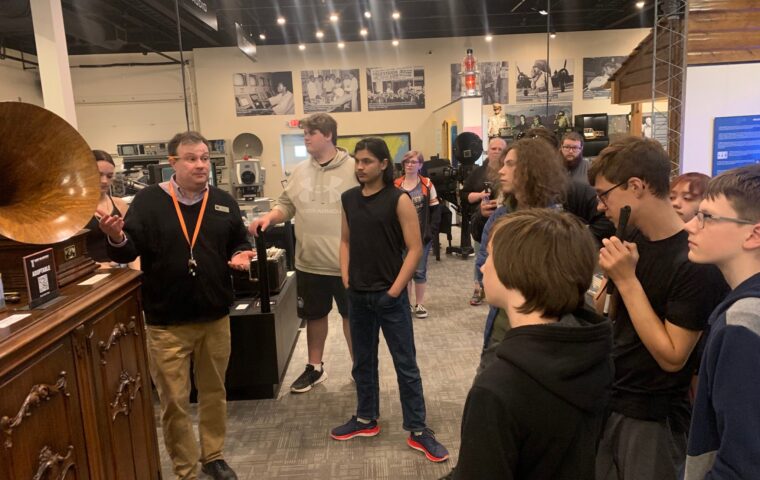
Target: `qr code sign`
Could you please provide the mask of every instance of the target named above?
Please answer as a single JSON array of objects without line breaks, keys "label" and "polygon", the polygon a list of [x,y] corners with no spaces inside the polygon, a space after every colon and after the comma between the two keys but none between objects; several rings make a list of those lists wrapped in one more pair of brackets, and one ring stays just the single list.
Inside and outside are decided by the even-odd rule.
[{"label": "qr code sign", "polygon": [[38,285],[40,294],[47,292],[50,288],[49,284],[48,275],[43,275],[39,277],[38,278]]}]

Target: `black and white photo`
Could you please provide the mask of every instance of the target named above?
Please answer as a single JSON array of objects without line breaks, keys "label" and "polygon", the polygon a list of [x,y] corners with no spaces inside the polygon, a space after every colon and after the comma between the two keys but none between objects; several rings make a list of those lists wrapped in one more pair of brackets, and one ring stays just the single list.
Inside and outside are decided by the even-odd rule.
[{"label": "black and white photo", "polygon": [[367,68],[368,107],[369,111],[395,110],[402,109],[425,109],[425,88],[424,68],[420,66],[413,67]]},{"label": "black and white photo", "polygon": [[583,99],[604,98],[610,98],[611,90],[605,87],[609,79],[618,69],[626,58],[625,56],[614,56],[610,57],[605,57],[583,58]]},{"label": "black and white photo", "polygon": [[573,98],[574,76],[574,59],[562,58],[553,58],[550,63],[543,59],[538,59],[532,62],[516,62],[517,75],[516,88],[516,99],[517,103],[538,102],[547,102],[547,95],[550,102],[571,102]]},{"label": "black and white photo", "polygon": [[359,69],[321,69],[319,70],[304,70],[300,72],[303,96],[304,114],[324,112],[361,112],[359,77]]},{"label": "black and white photo", "polygon": [[[509,67],[507,61],[497,61],[493,62],[478,62],[478,71],[480,71],[480,92],[482,96],[484,105],[490,105],[495,103],[504,104],[509,103],[508,87]],[[451,69],[451,102],[461,97],[461,89],[462,77],[460,74],[462,68],[460,63],[452,63],[450,67]]]},{"label": "black and white photo", "polygon": [[292,72],[257,72],[255,73],[233,73],[233,83],[236,112],[236,116],[275,115],[293,115],[295,111],[295,101],[293,92]]}]

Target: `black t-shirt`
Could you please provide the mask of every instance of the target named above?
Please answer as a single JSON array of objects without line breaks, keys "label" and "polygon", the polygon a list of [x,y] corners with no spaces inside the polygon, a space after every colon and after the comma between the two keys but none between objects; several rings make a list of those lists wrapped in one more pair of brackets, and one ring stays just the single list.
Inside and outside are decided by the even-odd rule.
[{"label": "black t-shirt", "polygon": [[407,194],[390,184],[371,196],[362,195],[360,186],[349,189],[342,194],[341,199],[350,232],[349,249],[349,288],[360,291],[380,291],[389,289],[397,277],[402,265],[402,252],[405,247],[403,234],[397,213],[397,207],[400,196]]},{"label": "black t-shirt", "polygon": [[[683,328],[695,331],[703,330],[710,314],[727,293],[728,287],[715,266],[694,264],[688,260],[688,233],[682,230],[674,236],[658,241],[650,241],[637,231],[630,241],[636,243],[640,257],[636,267],[636,275],[653,309],[659,318]],[[693,352],[682,371],[671,373],[662,370],[638,336],[623,302],[618,293],[617,306],[613,319],[615,378],[613,389],[612,410],[633,418],[658,421],[669,418],[674,428],[683,432],[688,426],[688,406],[686,399],[691,377],[698,360],[697,354]]]}]

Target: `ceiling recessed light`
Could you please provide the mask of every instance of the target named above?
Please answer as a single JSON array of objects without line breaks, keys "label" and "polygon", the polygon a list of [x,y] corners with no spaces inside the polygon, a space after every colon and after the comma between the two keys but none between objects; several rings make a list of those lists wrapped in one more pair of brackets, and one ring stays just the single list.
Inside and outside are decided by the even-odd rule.
[{"label": "ceiling recessed light", "polygon": [[396,11],[395,10],[392,14],[392,18],[395,20],[397,20],[401,17],[400,12]]},{"label": "ceiling recessed light", "polygon": [[329,20],[334,23],[339,21],[339,16],[335,13],[334,13],[329,16]]},{"label": "ceiling recessed light", "polygon": [[539,11],[540,14],[545,16],[548,15],[548,11],[542,9],[540,10]]},{"label": "ceiling recessed light", "polygon": [[337,45],[339,49],[343,49],[345,47],[345,43],[343,42],[339,42]]},{"label": "ceiling recessed light", "polygon": [[361,36],[367,36],[368,34],[368,32],[366,28],[362,28],[359,33],[360,33]]},{"label": "ceiling recessed light", "polygon": [[639,1],[635,4],[638,9],[643,9],[644,5],[645,7],[645,2],[643,1]]},{"label": "ceiling recessed light", "polygon": [[392,41],[392,45],[394,46],[398,46],[399,44],[399,40],[395,39]]},{"label": "ceiling recessed light", "polygon": [[264,33],[260,33],[262,34],[259,34],[259,38],[262,40],[266,40],[266,35]]},{"label": "ceiling recessed light", "polygon": [[555,32],[551,32],[550,34],[550,38],[552,39],[556,38],[557,34]]},{"label": "ceiling recessed light", "polygon": [[365,11],[364,13],[364,17],[368,19],[372,17],[372,15],[370,11]]},{"label": "ceiling recessed light", "polygon": [[306,49],[306,48],[305,44],[299,44],[298,48],[302,51]]},{"label": "ceiling recessed light", "polygon": [[485,41],[487,42],[491,42],[493,38],[492,35],[488,34],[485,37]]},{"label": "ceiling recessed light", "polygon": [[322,39],[324,36],[324,32],[320,30],[317,30],[315,34],[318,39]]},{"label": "ceiling recessed light", "polygon": [[286,19],[283,17],[281,16],[277,18],[277,23],[280,25],[284,25],[286,23]]}]

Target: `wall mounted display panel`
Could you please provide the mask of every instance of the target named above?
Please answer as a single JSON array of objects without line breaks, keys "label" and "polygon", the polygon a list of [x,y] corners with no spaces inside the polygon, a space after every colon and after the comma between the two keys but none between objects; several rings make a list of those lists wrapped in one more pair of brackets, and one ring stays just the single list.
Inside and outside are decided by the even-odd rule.
[{"label": "wall mounted display panel", "polygon": [[389,149],[393,162],[400,165],[403,158],[404,154],[411,150],[411,134],[408,132],[399,132],[397,133],[377,133],[357,135],[346,135],[337,137],[337,145],[346,149],[349,153],[353,155],[354,149],[357,143],[364,138],[369,137],[379,137],[385,141]]},{"label": "wall mounted display panel", "polygon": [[760,115],[751,115],[747,116],[719,117],[714,118],[713,152],[712,163],[712,175],[715,176],[734,168],[760,163]]},{"label": "wall mounted display panel", "polygon": [[424,68],[420,66],[412,67],[372,68],[367,68],[368,107],[369,111],[397,110],[402,109],[425,109],[425,81]]}]

